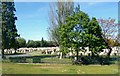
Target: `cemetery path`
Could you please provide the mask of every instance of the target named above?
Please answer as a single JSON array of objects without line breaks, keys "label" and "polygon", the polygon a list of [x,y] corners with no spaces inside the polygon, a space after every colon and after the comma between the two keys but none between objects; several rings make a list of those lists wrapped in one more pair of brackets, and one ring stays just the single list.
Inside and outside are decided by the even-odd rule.
[{"label": "cemetery path", "polygon": [[27,54],[21,54],[19,55],[5,55],[6,58],[13,57],[20,57],[27,56],[31,56]]}]

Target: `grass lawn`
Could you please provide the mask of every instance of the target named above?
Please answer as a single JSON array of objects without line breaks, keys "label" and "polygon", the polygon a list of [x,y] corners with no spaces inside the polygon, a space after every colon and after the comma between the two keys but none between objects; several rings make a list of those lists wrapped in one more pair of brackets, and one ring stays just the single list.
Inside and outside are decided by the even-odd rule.
[{"label": "grass lawn", "polygon": [[102,65],[92,65],[84,66],[86,65],[79,66],[79,65],[63,64],[36,64],[30,63],[32,64],[28,63],[25,64],[21,63],[3,63],[2,66],[3,67],[2,72],[4,74],[114,74],[118,73],[118,66],[114,64],[115,65],[108,65],[110,66],[105,65],[101,66]]},{"label": "grass lawn", "polygon": [[[67,58],[65,60],[64,58],[61,60],[60,60],[57,58],[41,58],[41,61],[46,62],[46,63],[36,63],[37,64],[33,63],[19,63],[3,62],[2,65],[2,73],[5,74],[117,74],[118,72],[118,66],[117,64],[109,65],[110,66],[104,65],[87,65],[89,66],[83,65],[82,66],[76,65],[72,65],[71,60]],[[47,56],[43,54],[42,53],[41,55],[39,51],[35,51],[37,52],[29,53],[28,54],[28,55],[33,56]],[[47,61],[48,62],[56,62],[53,64],[54,63],[50,64],[47,64]],[[31,62],[32,62],[31,59],[28,58],[27,60]],[[71,63],[69,64],[58,64],[60,63]]]},{"label": "grass lawn", "polygon": [[37,50],[39,51],[30,52],[32,53],[27,53],[28,55],[33,56],[37,56],[41,55],[41,50]]},{"label": "grass lawn", "polygon": [[0,59],[0,74],[2,74],[2,63]]}]

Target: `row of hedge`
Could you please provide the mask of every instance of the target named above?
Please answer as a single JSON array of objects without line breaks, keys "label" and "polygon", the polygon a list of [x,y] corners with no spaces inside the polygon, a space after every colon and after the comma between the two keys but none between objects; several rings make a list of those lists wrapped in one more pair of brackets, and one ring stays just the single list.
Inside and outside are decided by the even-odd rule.
[{"label": "row of hedge", "polygon": [[41,61],[41,59],[37,57],[30,58],[22,57],[18,57],[14,58],[9,58],[10,62],[19,63],[40,63]]},{"label": "row of hedge", "polygon": [[83,56],[79,57],[79,60],[74,60],[72,56],[73,61],[72,59],[73,64],[82,64],[86,65],[93,64],[99,64],[104,65],[115,64],[115,61],[118,61],[118,57],[116,56],[108,58],[107,56],[98,56],[94,57],[90,56]]},{"label": "row of hedge", "polygon": [[[99,64],[104,65],[108,64],[106,65],[113,64],[116,62],[114,61],[118,61],[118,57],[116,56],[108,58],[109,57],[103,56],[98,57],[96,56],[97,57],[87,56],[79,56],[79,60],[75,61],[77,60],[74,60],[74,57],[69,57],[73,60],[71,62],[69,61],[70,62],[63,61],[60,59],[54,60],[54,61],[50,58],[56,58],[56,56],[50,56],[44,55],[46,56],[39,56],[25,57],[10,57],[9,60],[10,62],[21,63],[62,63],[62,64],[66,63],[81,64],[85,65],[94,64]],[[49,58],[49,60],[44,59],[46,58]],[[65,57],[64,59],[66,59]]]}]

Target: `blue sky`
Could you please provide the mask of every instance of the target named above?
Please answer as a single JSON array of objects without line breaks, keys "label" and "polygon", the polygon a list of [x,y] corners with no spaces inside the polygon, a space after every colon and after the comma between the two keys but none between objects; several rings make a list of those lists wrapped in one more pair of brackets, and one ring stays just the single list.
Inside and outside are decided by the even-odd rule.
[{"label": "blue sky", "polygon": [[[45,40],[49,40],[48,35],[48,34],[47,30],[49,26],[48,22],[48,18],[49,14],[48,15],[49,9],[49,2],[15,2],[16,13],[15,13],[18,18],[18,20],[16,22],[17,27],[18,31],[18,33],[19,33],[21,37],[25,38],[27,40],[41,40],[42,36]],[[75,3],[76,6],[76,4],[80,4],[80,6],[81,10],[88,14],[90,18],[93,17],[99,18],[103,18],[107,19],[107,18],[111,17],[116,19],[116,23],[118,19],[118,3],[116,2],[78,2],[80,3]]]}]

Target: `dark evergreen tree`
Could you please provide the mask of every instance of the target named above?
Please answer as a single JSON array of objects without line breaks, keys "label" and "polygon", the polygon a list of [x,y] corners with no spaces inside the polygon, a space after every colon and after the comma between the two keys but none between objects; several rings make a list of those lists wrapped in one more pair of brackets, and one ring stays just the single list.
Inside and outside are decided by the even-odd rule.
[{"label": "dark evergreen tree", "polygon": [[2,45],[2,6],[0,1],[0,49]]},{"label": "dark evergreen tree", "polygon": [[14,2],[2,2],[2,57],[4,57],[4,49],[8,49],[12,48],[16,49],[17,45],[16,47],[16,37],[20,36],[17,34],[16,24],[15,26],[15,20],[17,20],[17,17],[15,15],[15,11],[16,11],[14,7]]},{"label": "dark evergreen tree", "polygon": [[48,42],[45,40],[44,39],[42,36],[41,43],[41,47],[47,47],[48,46]]}]

